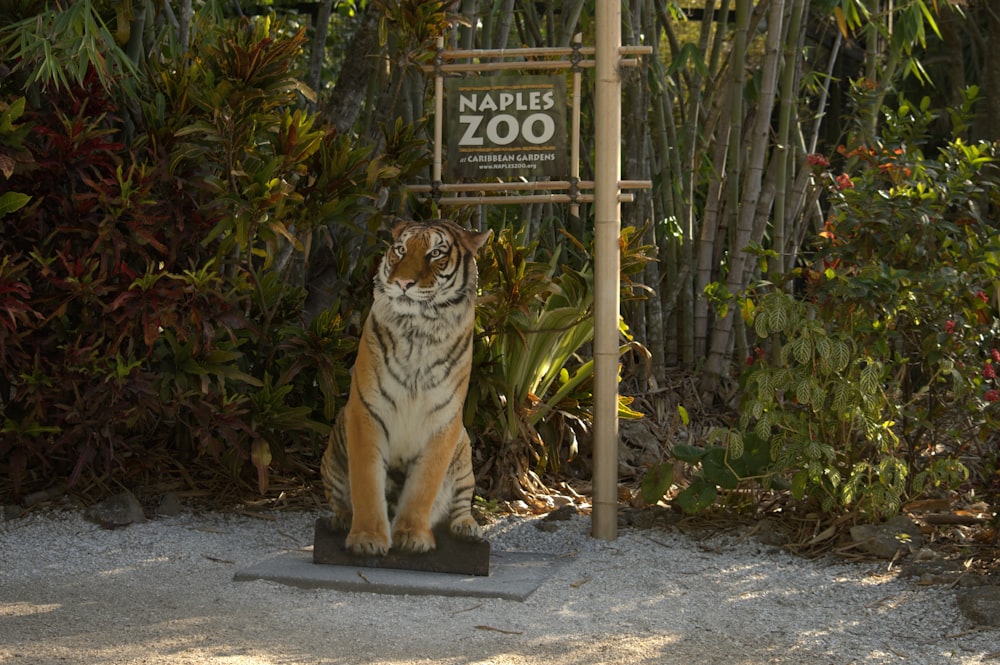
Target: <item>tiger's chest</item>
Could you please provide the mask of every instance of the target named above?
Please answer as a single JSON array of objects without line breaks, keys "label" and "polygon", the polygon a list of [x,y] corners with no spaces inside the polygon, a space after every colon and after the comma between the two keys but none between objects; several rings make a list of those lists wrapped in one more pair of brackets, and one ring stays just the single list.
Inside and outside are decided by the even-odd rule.
[{"label": "tiger's chest", "polygon": [[472,313],[441,313],[433,319],[423,319],[386,313],[376,305],[367,324],[367,340],[372,348],[377,381],[366,397],[367,405],[385,429],[390,466],[416,457],[435,433],[460,416],[467,390],[471,359],[472,331]]},{"label": "tiger's chest", "polygon": [[452,383],[449,379],[455,371],[463,368],[470,360],[472,336],[472,312],[455,311],[439,312],[432,318],[423,316],[401,316],[394,311],[387,315],[378,310],[373,311],[370,323],[370,336],[376,347],[385,377],[384,386],[395,394],[407,394],[413,399],[430,399],[437,390]]}]

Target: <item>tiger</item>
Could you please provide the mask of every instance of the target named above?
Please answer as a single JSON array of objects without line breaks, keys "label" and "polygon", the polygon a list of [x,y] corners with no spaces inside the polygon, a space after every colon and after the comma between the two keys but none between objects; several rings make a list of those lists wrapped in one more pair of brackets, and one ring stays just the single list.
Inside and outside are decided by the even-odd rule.
[{"label": "tiger", "polygon": [[392,240],[373,279],[373,304],[362,328],[347,402],[336,418],[320,465],[324,491],[333,515],[328,522],[334,530],[348,530],[344,548],[359,556],[385,556],[390,549],[414,553],[428,552],[437,548],[433,529],[448,520],[450,534],[462,540],[482,540],[483,534],[471,511],[474,489],[471,441],[462,419],[471,371],[478,272],[475,257],[492,233],[470,231],[447,219],[424,221],[400,220],[391,225]]}]

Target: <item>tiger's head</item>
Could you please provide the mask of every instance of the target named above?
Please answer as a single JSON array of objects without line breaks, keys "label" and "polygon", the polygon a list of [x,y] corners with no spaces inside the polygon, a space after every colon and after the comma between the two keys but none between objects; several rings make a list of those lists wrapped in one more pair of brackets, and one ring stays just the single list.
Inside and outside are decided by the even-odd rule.
[{"label": "tiger's head", "polygon": [[390,299],[439,305],[475,298],[477,283],[476,254],[491,235],[490,231],[476,233],[448,220],[416,221],[402,220],[392,226],[393,241],[382,261],[377,287]]}]

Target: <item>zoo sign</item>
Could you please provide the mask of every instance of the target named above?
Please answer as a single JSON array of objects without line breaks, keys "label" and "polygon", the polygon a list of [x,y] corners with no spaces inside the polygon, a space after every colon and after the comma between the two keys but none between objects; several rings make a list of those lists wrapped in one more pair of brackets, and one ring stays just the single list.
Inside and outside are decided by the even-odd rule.
[{"label": "zoo sign", "polygon": [[566,124],[565,79],[557,76],[500,76],[478,78],[446,80],[447,110],[449,132],[447,168],[449,177],[475,179],[520,176],[564,178],[568,176],[566,153]]}]

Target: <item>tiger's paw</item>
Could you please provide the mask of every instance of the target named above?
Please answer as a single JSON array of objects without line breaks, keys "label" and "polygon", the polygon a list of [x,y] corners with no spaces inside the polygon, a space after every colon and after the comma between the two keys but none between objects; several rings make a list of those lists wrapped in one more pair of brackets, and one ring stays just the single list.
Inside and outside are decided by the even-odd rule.
[{"label": "tiger's paw", "polygon": [[350,529],[351,519],[350,515],[345,515],[334,513],[327,518],[327,525],[330,530],[335,532],[338,531],[345,531]]},{"label": "tiger's paw", "polygon": [[453,521],[450,526],[450,531],[452,535],[458,539],[468,541],[479,541],[484,539],[484,535],[482,530],[478,523],[471,516],[466,516]]},{"label": "tiger's paw", "polygon": [[402,551],[417,553],[421,553],[430,551],[436,549],[436,542],[433,534],[429,529],[409,528],[404,527],[396,529],[393,534],[393,546]]},{"label": "tiger's paw", "polygon": [[359,556],[383,556],[388,553],[390,546],[390,541],[388,535],[382,532],[359,530],[352,530],[348,535],[345,542],[346,548],[352,553]]}]

